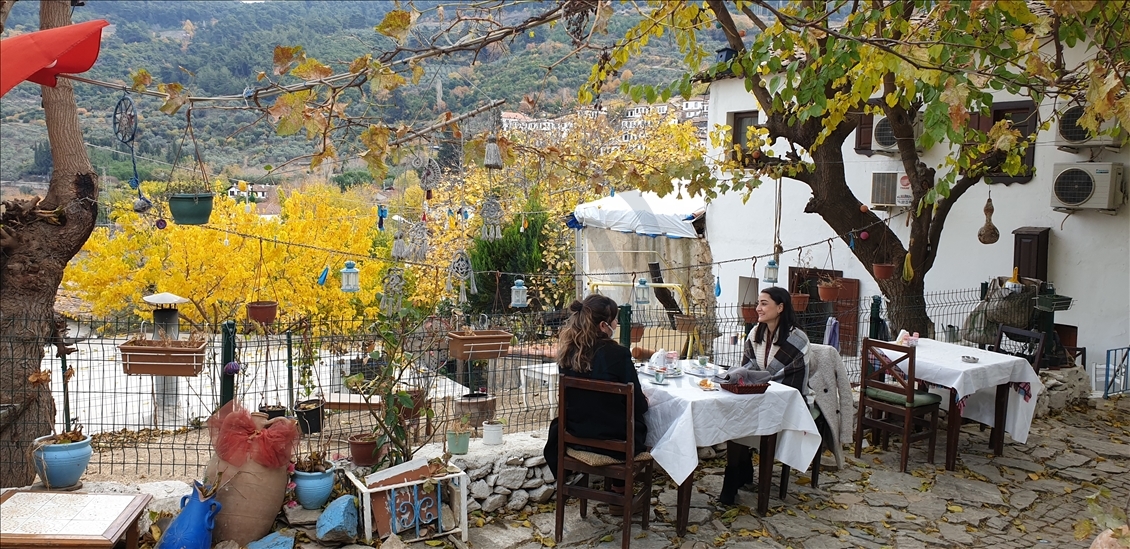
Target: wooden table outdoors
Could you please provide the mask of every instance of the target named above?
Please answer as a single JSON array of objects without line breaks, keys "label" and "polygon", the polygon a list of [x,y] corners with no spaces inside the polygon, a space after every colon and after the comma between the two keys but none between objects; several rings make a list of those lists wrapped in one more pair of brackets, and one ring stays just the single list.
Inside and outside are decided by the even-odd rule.
[{"label": "wooden table outdoors", "polygon": [[669,379],[666,385],[655,385],[648,379],[646,369],[640,372],[641,388],[648,399],[649,409],[645,417],[648,428],[647,443],[654,459],[679,486],[676,528],[678,535],[685,535],[694,471],[698,464],[698,447],[708,446],[732,440],[747,444],[755,443],[753,437],[759,437],[760,456],[757,511],[764,516],[768,511],[773,462],[777,459],[799,471],[807,470],[821,443],[821,439],[804,399],[796,389],[773,382],[764,394],[740,395],[722,391],[704,391],[697,385],[701,378],[687,374]]},{"label": "wooden table outdoors", "polygon": [[145,494],[97,494],[69,492],[11,490],[0,496],[0,547],[43,547],[112,548],[123,538],[127,549],[137,549],[139,539],[138,520],[152,496]]}]

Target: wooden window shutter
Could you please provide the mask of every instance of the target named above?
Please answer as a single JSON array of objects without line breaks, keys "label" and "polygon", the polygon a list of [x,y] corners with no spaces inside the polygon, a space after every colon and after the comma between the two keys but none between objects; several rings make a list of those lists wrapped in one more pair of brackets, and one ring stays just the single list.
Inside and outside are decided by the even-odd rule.
[{"label": "wooden window shutter", "polygon": [[873,154],[872,148],[873,128],[874,121],[872,114],[862,114],[856,131],[855,146],[855,150],[857,154],[869,156]]}]

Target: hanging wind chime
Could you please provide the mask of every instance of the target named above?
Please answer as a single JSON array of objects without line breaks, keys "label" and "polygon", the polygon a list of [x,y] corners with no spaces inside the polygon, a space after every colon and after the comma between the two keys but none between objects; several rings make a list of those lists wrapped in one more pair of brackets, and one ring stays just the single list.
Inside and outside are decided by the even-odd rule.
[{"label": "hanging wind chime", "polygon": [[[113,115],[113,131],[119,142],[129,147],[133,171],[133,175],[128,182],[130,188],[137,190],[137,197],[134,201],[133,208],[136,213],[143,214],[152,208],[152,202],[144,196],[140,188],[140,179],[137,169],[134,143],[137,130],[137,113],[133,102],[129,95],[124,95],[119,101],[115,108]],[[164,220],[158,220],[158,228],[164,228]]]},{"label": "hanging wind chime", "polygon": [[483,219],[481,238],[486,241],[501,239],[501,224],[503,216],[503,210],[499,197],[493,191],[493,180],[495,171],[502,169],[503,165],[500,149],[497,143],[497,139],[492,133],[487,140],[484,157],[484,166],[488,171],[488,176],[492,184],[492,192],[485,199],[480,209],[480,214]]},{"label": "hanging wind chime", "polygon": [[407,223],[402,220],[397,223],[397,228],[394,237],[390,256],[395,260],[403,260],[408,259],[409,253],[409,245],[407,240],[408,234],[408,230]]},{"label": "hanging wind chime", "polygon": [[391,268],[387,272],[382,281],[383,293],[380,303],[381,310],[387,314],[390,311],[399,311],[402,306],[402,298],[405,285],[404,274],[404,270],[400,268]]},{"label": "hanging wind chime", "polygon": [[472,262],[466,250],[458,251],[448,269],[448,275],[445,290],[450,293],[453,289],[452,282],[453,278],[457,280],[459,284],[459,303],[467,303],[467,286],[469,286],[471,294],[477,294],[477,287],[475,282]]},{"label": "hanging wind chime", "polygon": [[433,159],[428,159],[420,175],[421,187],[425,192],[425,200],[431,200],[433,197],[433,191],[439,186],[441,172],[439,164]]}]

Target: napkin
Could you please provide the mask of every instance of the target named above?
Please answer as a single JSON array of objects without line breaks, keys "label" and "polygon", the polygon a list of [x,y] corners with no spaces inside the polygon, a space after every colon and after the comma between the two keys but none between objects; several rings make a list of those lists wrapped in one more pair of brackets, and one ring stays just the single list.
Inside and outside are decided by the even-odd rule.
[{"label": "napkin", "polygon": [[751,370],[747,368],[739,367],[730,369],[714,376],[713,380],[718,383],[736,383],[740,385],[749,385],[769,382],[772,374],[770,372],[761,370]]}]

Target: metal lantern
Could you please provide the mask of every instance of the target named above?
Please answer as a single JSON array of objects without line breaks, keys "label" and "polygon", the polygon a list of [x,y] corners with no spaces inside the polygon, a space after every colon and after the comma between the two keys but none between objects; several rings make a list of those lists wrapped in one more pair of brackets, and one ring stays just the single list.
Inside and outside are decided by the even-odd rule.
[{"label": "metal lantern", "polygon": [[771,259],[765,268],[764,275],[764,281],[771,284],[776,284],[778,281],[778,265],[776,259]]},{"label": "metal lantern", "polygon": [[524,308],[528,306],[527,288],[526,288],[522,279],[516,279],[511,289],[511,301],[510,306],[516,308]]},{"label": "metal lantern", "polygon": [[359,272],[354,261],[345,261],[345,267],[340,271],[341,277],[341,291],[346,292],[357,292],[360,290],[359,283]]},{"label": "metal lantern", "polygon": [[491,170],[503,169],[503,164],[500,149],[497,143],[497,138],[492,134],[487,138],[487,142],[485,146],[484,163],[484,167]]},{"label": "metal lantern", "polygon": [[637,284],[634,288],[634,303],[637,305],[649,305],[651,302],[651,290],[646,279],[642,278],[638,280]]}]

